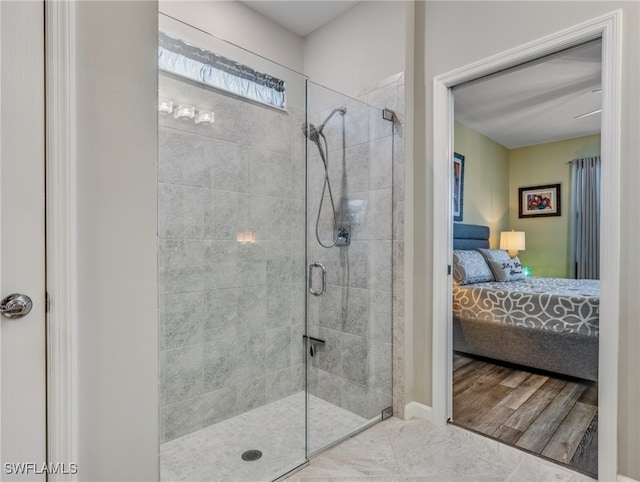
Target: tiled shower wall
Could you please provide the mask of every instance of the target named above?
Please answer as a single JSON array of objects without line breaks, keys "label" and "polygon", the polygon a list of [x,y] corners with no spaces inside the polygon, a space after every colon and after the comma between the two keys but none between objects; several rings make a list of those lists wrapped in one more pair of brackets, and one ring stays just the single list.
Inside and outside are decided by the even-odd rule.
[{"label": "tiled shower wall", "polygon": [[[403,289],[402,277],[403,251],[402,234],[403,204],[395,190],[404,185],[404,156],[402,123],[404,119],[404,75],[397,75],[365,89],[359,99],[377,108],[353,101],[346,100],[347,113],[345,117],[344,158],[342,151],[342,119],[333,119],[324,130],[330,142],[330,177],[339,209],[339,220],[350,222],[352,230],[351,246],[326,249],[319,247],[315,240],[314,223],[322,185],[322,163],[310,145],[309,172],[309,262],[318,261],[327,267],[328,288],[325,296],[309,299],[309,333],[326,341],[309,359],[309,392],[366,418],[378,416],[382,410],[392,405],[392,394],[396,403],[404,403],[392,391],[392,352],[394,367],[401,364],[400,346],[392,347],[392,315],[399,330],[402,320],[401,299],[395,299],[392,290]],[[326,233],[331,231],[330,208],[325,204],[321,225]],[[382,119],[381,107],[388,107],[396,112],[395,121],[391,123]],[[322,119],[331,106],[327,106],[319,115],[309,117]],[[311,111],[313,107],[313,87],[310,91]]]},{"label": "tiled shower wall", "polygon": [[305,271],[304,260],[304,140],[300,128],[305,116],[291,108],[286,112],[226,95],[161,73],[159,81],[160,97],[215,112],[215,124],[207,126],[161,114],[159,120],[159,159],[158,200],[161,382],[161,441],[167,441],[304,389],[303,339]]}]

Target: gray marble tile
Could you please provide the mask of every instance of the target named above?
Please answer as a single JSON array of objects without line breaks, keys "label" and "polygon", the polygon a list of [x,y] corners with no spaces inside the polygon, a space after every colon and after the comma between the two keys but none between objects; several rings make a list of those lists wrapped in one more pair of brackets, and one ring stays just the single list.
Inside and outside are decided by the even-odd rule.
[{"label": "gray marble tile", "polygon": [[367,419],[378,417],[384,409],[391,406],[392,402],[391,396],[356,383],[346,380],[342,380],[342,394],[341,407]]},{"label": "gray marble tile", "polygon": [[523,457],[521,462],[505,481],[510,482],[524,482],[553,481],[569,481],[576,482],[580,481],[589,482],[595,480],[584,475],[537,458],[529,454],[527,457]]},{"label": "gray marble tile", "polygon": [[394,416],[401,418],[405,418],[404,410],[406,402],[405,397],[405,355],[404,344],[405,334],[404,319],[398,317],[394,317],[393,336],[393,348],[392,352],[393,360],[393,374],[392,378],[393,390],[393,402]]},{"label": "gray marble tile", "polygon": [[162,443],[160,453],[161,464],[160,469],[160,480],[167,481],[186,481],[193,480],[194,474],[194,468],[199,464],[185,448],[181,445],[179,441],[174,442]]},{"label": "gray marble tile", "polygon": [[[307,404],[305,392],[300,392],[217,423],[163,445],[161,449],[161,471],[165,481],[174,480],[167,477],[175,475],[177,480],[271,481],[304,461],[305,433],[305,406],[308,406],[308,419],[311,426],[309,451],[315,451],[361,427],[366,420],[352,413],[330,404],[313,396],[309,396]],[[257,448],[263,451],[263,457],[256,463],[241,462],[239,455],[248,448]],[[260,387],[250,385],[250,396]],[[190,464],[190,470],[185,469]]]},{"label": "gray marble tile", "polygon": [[291,328],[287,325],[286,327],[266,330],[264,335],[265,351],[265,369],[270,372],[282,370],[291,366],[291,345],[292,341],[291,334]]},{"label": "gray marble tile", "polygon": [[380,240],[391,240],[392,236],[392,192],[390,188],[388,189],[379,190],[369,192],[369,204],[367,212],[367,229],[365,230],[369,239]]},{"label": "gray marble tile", "polygon": [[194,292],[190,293],[168,294],[159,295],[159,321],[163,329],[163,335],[160,339],[160,346],[161,350],[176,348],[203,342],[202,341],[204,323],[203,296],[202,292]]},{"label": "gray marble tile", "polygon": [[354,145],[346,149],[346,158],[345,162],[346,168],[343,179],[344,186],[344,192],[349,194],[356,193],[365,192],[369,190],[369,173],[370,169],[369,150],[369,144],[365,143]]},{"label": "gray marble tile", "polygon": [[204,357],[203,348],[203,344],[198,344],[169,350],[162,353],[160,362],[161,376],[161,404],[162,406],[199,395],[203,393],[203,361]]},{"label": "gray marble tile", "polygon": [[266,282],[269,284],[284,284],[292,282],[292,247],[291,242],[273,241],[265,243],[266,255]]},{"label": "gray marble tile", "polygon": [[399,81],[398,80],[381,85],[380,85],[375,89],[369,92],[367,98],[367,103],[380,109],[385,108],[386,107],[395,111],[400,109],[402,104],[404,103],[404,99],[401,99],[399,95]]},{"label": "gray marble tile", "polygon": [[335,375],[327,372],[323,370],[308,366],[308,376],[309,392],[313,395],[327,402],[337,406],[341,406],[342,392],[343,386],[342,379]]},{"label": "gray marble tile", "polygon": [[305,390],[305,380],[306,368],[304,364],[293,364],[292,367],[292,388],[294,392],[299,392]]},{"label": "gray marble tile", "polygon": [[209,173],[204,162],[204,153],[205,137],[171,128],[160,126],[158,133],[158,180],[162,183],[179,184],[193,186],[206,187],[210,184]]},{"label": "gray marble tile", "polygon": [[291,323],[292,293],[292,284],[270,285],[266,287],[267,292],[266,321],[265,325],[267,329],[276,328],[285,326],[290,327]]},{"label": "gray marble tile", "polygon": [[267,192],[272,196],[291,198],[295,197],[296,192],[300,191],[299,185],[304,186],[305,179],[303,170],[299,169],[294,170],[293,166],[303,161],[296,159],[292,159],[290,152],[291,146],[283,142],[278,142],[279,148],[289,152],[279,153],[272,157],[267,176]]},{"label": "gray marble tile", "polygon": [[304,241],[305,237],[305,204],[303,199],[294,199],[291,201],[290,226],[291,230],[290,239],[294,241]]},{"label": "gray marble tile", "polygon": [[264,331],[266,321],[267,301],[267,296],[266,287],[262,285],[257,286],[238,288],[237,327],[237,332],[239,336],[248,335],[254,335]]},{"label": "gray marble tile", "polygon": [[204,291],[204,271],[205,243],[201,240],[175,239],[159,239],[158,244],[158,281],[160,293],[179,293],[199,291]]},{"label": "gray marble tile", "polygon": [[351,193],[341,199],[341,211],[343,221],[348,222],[351,226],[352,231],[351,235],[353,240],[370,239],[368,219],[369,203],[369,192],[361,192],[359,193]]},{"label": "gray marble tile", "polygon": [[261,143],[266,149],[290,156],[292,152],[291,146],[292,140],[291,133],[295,128],[299,133],[300,125],[293,125],[293,120],[288,112],[284,112],[280,110],[263,107],[264,113],[264,125],[266,138]]},{"label": "gray marble tile", "polygon": [[391,129],[392,125],[389,121],[383,121],[385,129],[390,131],[387,137],[369,142],[369,158],[370,162],[369,175],[369,186],[370,190],[392,189],[393,179],[393,161]]},{"label": "gray marble tile", "polygon": [[203,395],[198,396],[160,407],[161,435],[161,442],[169,441],[181,436],[202,428]]},{"label": "gray marble tile", "polygon": [[342,320],[346,317],[347,307],[347,297],[348,291],[341,286],[332,285],[328,285],[325,294],[318,300],[319,310],[319,317],[318,322],[320,326],[333,330],[342,330]]},{"label": "gray marble tile", "polygon": [[242,336],[237,338],[237,357],[235,363],[234,371],[234,380],[242,380],[253,379],[259,377],[263,377],[265,373],[265,350],[264,331],[260,331],[247,336]]},{"label": "gray marble tile", "polygon": [[265,377],[259,377],[237,383],[238,396],[237,401],[237,409],[239,413],[242,413],[256,408],[265,404],[266,396],[265,390],[266,392]]},{"label": "gray marble tile", "polygon": [[357,288],[367,288],[369,282],[371,265],[370,250],[370,242],[359,239],[354,239],[349,247],[347,247],[344,254],[344,258],[346,262],[346,268],[347,272],[343,274],[342,285]]},{"label": "gray marble tile", "polygon": [[393,148],[393,186],[395,199],[400,200],[405,200],[406,176],[406,167],[404,142],[399,135],[394,135]]},{"label": "gray marble tile", "polygon": [[237,286],[250,286],[265,285],[267,278],[267,261],[269,254],[266,247],[266,243],[256,242],[258,243],[248,243],[244,244],[240,243],[237,247],[237,268],[235,274],[235,282]]},{"label": "gray marble tile", "polygon": [[294,382],[292,374],[292,368],[290,367],[285,369],[268,373],[265,377],[265,402],[268,403],[276,401],[291,395],[299,390]]},{"label": "gray marble tile", "polygon": [[240,145],[233,142],[229,142],[222,140],[208,138],[204,146],[204,162],[209,171],[210,188],[228,191],[246,192],[246,188],[249,178],[249,162],[246,150]]},{"label": "gray marble tile", "polygon": [[291,364],[295,366],[296,365],[304,365],[305,349],[305,345],[302,338],[305,333],[305,325],[300,323],[291,326]]},{"label": "gray marble tile", "polygon": [[370,377],[370,361],[371,355],[369,351],[369,346],[367,338],[344,333],[342,336],[342,354],[341,358],[342,366],[342,372],[347,379],[366,386]]},{"label": "gray marble tile", "polygon": [[204,203],[204,236],[216,240],[235,240],[238,232],[238,216],[239,194],[235,192],[214,189],[207,191]]},{"label": "gray marble tile", "polygon": [[204,390],[208,392],[220,389],[233,383],[237,380],[238,362],[238,348],[237,341],[235,336],[224,338],[219,338],[205,344],[204,355]]},{"label": "gray marble tile", "polygon": [[[404,241],[404,216],[405,208],[404,201],[394,201],[393,210],[393,222],[392,220],[393,228],[393,240]],[[396,197],[395,192],[393,197]]]},{"label": "gray marble tile", "polygon": [[299,283],[306,284],[307,266],[305,252],[305,241],[293,241],[287,244],[291,251],[290,253],[291,265],[291,283]]},{"label": "gray marble tile", "polygon": [[[317,244],[315,240],[315,234],[313,234],[310,243],[310,252],[308,256],[309,262],[319,262],[326,268],[326,280],[328,285],[346,285],[348,278],[348,271],[346,270],[348,258],[351,252],[351,246],[339,248],[320,248],[320,251],[315,250]],[[314,278],[317,274],[318,282],[320,278],[320,273],[314,273]]]},{"label": "gray marble tile", "polygon": [[369,244],[369,271],[368,288],[374,290],[387,291],[391,291],[392,285],[392,241],[371,241]]},{"label": "gray marble tile", "polygon": [[342,332],[360,336],[370,336],[370,328],[369,324],[370,312],[370,297],[371,291],[366,289],[352,288],[343,288],[347,295],[343,297],[346,305],[346,313],[342,320]]},{"label": "gray marble tile", "polygon": [[[325,172],[324,164],[317,148],[315,144],[309,142],[307,146],[308,150],[307,152],[308,158],[306,163],[307,169],[306,183],[307,193],[307,197],[309,200],[309,213],[314,212],[314,223],[315,221],[315,213],[317,213],[318,205],[324,184]],[[333,176],[334,170],[333,163],[330,163],[330,172]]]},{"label": "gray marble tile", "polygon": [[225,288],[230,288],[239,286],[237,269],[238,261],[238,245],[235,241],[229,240],[207,240],[204,244],[204,254],[203,258],[205,286],[207,290],[213,290]]},{"label": "gray marble tile", "polygon": [[265,194],[243,193],[238,195],[238,218],[237,229],[238,233],[251,233],[257,241],[263,241],[268,239],[268,227],[273,221],[273,213],[269,212],[268,198]]},{"label": "gray marble tile", "polygon": [[[495,447],[493,440],[488,446],[485,439],[469,432],[450,426],[438,426],[422,423],[408,425],[398,432],[391,435],[391,442],[395,449],[404,453],[404,457],[398,460],[401,469],[406,477],[453,478],[457,480],[463,480],[473,476],[477,480],[494,479],[504,480],[517,466],[519,459],[504,460],[495,449],[487,451],[487,447]],[[422,447],[431,447],[427,452]]]},{"label": "gray marble tile", "polygon": [[349,480],[349,478],[367,478],[372,477],[384,480],[402,479],[394,451],[385,438],[369,431],[365,431],[357,436],[344,442],[317,458],[312,460],[310,466],[299,473],[296,477],[308,476],[323,477],[330,477],[340,480]]},{"label": "gray marble tile", "polygon": [[232,288],[228,289],[224,289],[205,291],[204,296],[203,336],[205,341],[209,341],[220,338],[225,338],[236,335],[238,331],[238,301],[241,289],[239,288]]},{"label": "gray marble tile", "polygon": [[404,265],[404,246],[405,246],[403,241],[392,241],[393,256],[393,281],[394,287],[403,288],[404,286],[404,272],[405,274]]},{"label": "gray marble tile", "polygon": [[291,240],[293,214],[294,200],[281,197],[268,196],[264,202],[265,207],[266,229],[266,239],[275,241],[284,240]]},{"label": "gray marble tile", "polygon": [[369,298],[369,334],[372,339],[385,342],[390,342],[392,335],[392,294],[387,291],[377,291],[371,290]]},{"label": "gray marble tile", "polygon": [[308,362],[314,366],[335,375],[342,375],[342,362],[341,364],[343,350],[342,345],[341,332],[320,327],[318,331],[317,337],[325,341],[323,345],[316,346],[313,358],[309,354]]},{"label": "gray marble tile", "polygon": [[159,183],[158,188],[158,237],[163,238],[202,238],[204,231],[204,206],[207,193],[205,189],[196,187]]},{"label": "gray marble tile", "polygon": [[390,341],[384,342],[374,340],[369,342],[370,356],[370,365],[369,378],[366,385],[382,393],[392,394],[392,346]]},{"label": "gray marble tile", "polygon": [[[306,280],[299,282],[294,281],[291,285],[291,324],[295,325],[305,321],[305,302],[307,294],[307,287]],[[309,320],[310,324],[315,321],[317,324],[317,312],[315,316],[310,313]]]},{"label": "gray marble tile", "polygon": [[237,387],[231,385],[214,391],[205,393],[202,397],[202,407],[203,427],[211,425],[227,419],[237,414]]},{"label": "gray marble tile", "polygon": [[269,182],[269,170],[277,154],[261,148],[245,148],[245,152],[248,160],[249,171],[248,184],[241,189],[246,192],[257,194],[267,195],[269,192],[268,180]]}]

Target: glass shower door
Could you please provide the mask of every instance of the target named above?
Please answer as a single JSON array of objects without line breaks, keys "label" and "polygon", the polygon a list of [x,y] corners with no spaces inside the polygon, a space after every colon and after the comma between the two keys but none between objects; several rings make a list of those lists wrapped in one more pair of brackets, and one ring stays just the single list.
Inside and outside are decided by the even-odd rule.
[{"label": "glass shower door", "polygon": [[[158,240],[160,347],[160,456],[162,480],[272,481],[306,461],[305,431],[306,417],[304,356],[303,352],[305,264],[305,150],[300,128],[305,119],[305,78],[299,74],[171,18],[160,16],[159,93]],[[285,88],[286,102],[280,108],[246,96],[242,91],[231,92],[231,80],[223,88],[202,82],[217,76],[198,79],[186,75],[211,71],[215,66],[220,77],[232,75],[257,78],[267,85]]]},{"label": "glass shower door", "polygon": [[392,405],[392,157],[392,122],[384,120],[381,110],[307,80],[307,120],[302,129],[307,141],[307,264],[308,268],[306,360],[307,368],[307,439],[309,455],[381,419],[383,411]]}]

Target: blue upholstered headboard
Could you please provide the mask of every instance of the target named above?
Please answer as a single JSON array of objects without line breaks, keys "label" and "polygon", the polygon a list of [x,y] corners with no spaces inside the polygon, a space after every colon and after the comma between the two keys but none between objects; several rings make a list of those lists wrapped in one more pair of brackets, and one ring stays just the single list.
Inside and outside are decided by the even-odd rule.
[{"label": "blue upholstered headboard", "polygon": [[459,250],[472,250],[478,248],[489,248],[489,237],[490,231],[487,226],[473,225],[470,224],[454,223],[454,237],[453,248]]}]

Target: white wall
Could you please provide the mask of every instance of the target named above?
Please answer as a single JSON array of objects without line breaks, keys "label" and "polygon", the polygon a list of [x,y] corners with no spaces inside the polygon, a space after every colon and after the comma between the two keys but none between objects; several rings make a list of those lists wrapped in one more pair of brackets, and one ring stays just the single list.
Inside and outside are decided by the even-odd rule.
[{"label": "white wall", "polygon": [[[447,234],[433,233],[431,205],[433,159],[432,154],[433,111],[432,106],[432,78],[438,75],[620,8],[624,16],[623,35],[621,189],[621,239],[619,381],[619,418],[618,423],[619,473],[640,480],[640,416],[637,409],[640,404],[640,378],[637,368],[640,364],[640,324],[638,320],[640,305],[637,290],[640,285],[640,256],[637,248],[640,244],[640,224],[638,220],[635,196],[640,179],[640,162],[636,159],[640,148],[640,114],[638,110],[640,77],[640,3],[608,1],[576,2],[445,2],[432,1],[416,4],[416,88],[425,92],[425,102],[418,106],[416,127],[424,136],[416,135],[415,151],[416,155],[415,198],[416,251],[415,332],[415,400],[430,405],[432,396],[431,375],[432,366],[431,341],[432,320],[430,314],[432,286],[430,255],[433,237]],[[432,387],[439,391],[445,387]],[[423,313],[421,321],[417,313]]]},{"label": "white wall", "polygon": [[298,72],[303,72],[303,43],[302,38],[275,23],[237,1],[218,0],[214,1],[173,0],[173,1],[159,1],[159,8],[160,12],[173,17],[218,37],[283,65]]},{"label": "white wall", "polygon": [[77,127],[74,148],[77,160],[77,304],[78,334],[74,343],[78,348],[77,413],[78,481],[126,481],[158,480],[158,344],[156,250],[157,71],[155,62],[157,45],[157,6],[155,2],[105,2],[76,2],[76,52],[77,72],[75,84]]},{"label": "white wall", "polygon": [[304,72],[315,82],[348,95],[357,96],[363,87],[372,83],[386,78],[405,70],[406,6],[404,1],[362,1],[331,22],[309,34],[304,40]]}]

